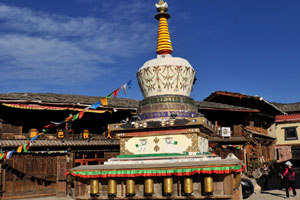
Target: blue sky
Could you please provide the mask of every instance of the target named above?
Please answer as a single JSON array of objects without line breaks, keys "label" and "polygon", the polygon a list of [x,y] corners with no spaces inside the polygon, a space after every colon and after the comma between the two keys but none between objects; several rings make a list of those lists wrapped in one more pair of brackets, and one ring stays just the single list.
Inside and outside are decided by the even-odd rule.
[{"label": "blue sky", "polygon": [[[120,92],[119,97],[141,99],[143,98],[138,86],[136,78],[136,72],[146,61],[155,57],[156,42],[158,23],[154,18],[156,0],[41,0],[0,0],[0,93],[24,92],[77,94],[95,96],[105,96],[132,78],[132,87],[128,92],[126,96]],[[225,0],[168,0],[170,17],[168,22],[174,51],[172,55],[185,58],[190,62],[197,72],[197,81],[191,96],[197,100],[202,100],[211,93],[218,90],[243,93],[251,95],[259,95],[272,102],[292,103],[300,101],[300,1],[294,0]]]}]

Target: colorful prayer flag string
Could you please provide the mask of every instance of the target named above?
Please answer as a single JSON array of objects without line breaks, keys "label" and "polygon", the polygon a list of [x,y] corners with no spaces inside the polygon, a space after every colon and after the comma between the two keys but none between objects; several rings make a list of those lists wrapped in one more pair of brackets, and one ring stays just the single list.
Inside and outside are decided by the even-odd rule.
[{"label": "colorful prayer flag string", "polygon": [[22,145],[18,146],[17,148],[7,152],[0,153],[0,160],[4,159],[8,159],[11,158],[14,152],[21,153],[22,153],[22,151],[26,153],[31,145],[31,143],[35,140],[41,135],[47,132],[51,129],[61,125],[70,121],[74,121],[83,117],[85,112],[89,109],[96,109],[100,107],[100,106],[104,106],[108,105],[108,99],[112,98],[117,98],[120,89],[123,89],[125,96],[127,88],[131,88],[131,80],[130,80],[124,84],[119,88],[115,90],[108,95],[90,106],[87,107],[82,110],[75,115],[71,115],[64,120],[60,122],[55,122],[51,121],[50,124],[44,126],[41,133],[33,137],[28,141]]}]

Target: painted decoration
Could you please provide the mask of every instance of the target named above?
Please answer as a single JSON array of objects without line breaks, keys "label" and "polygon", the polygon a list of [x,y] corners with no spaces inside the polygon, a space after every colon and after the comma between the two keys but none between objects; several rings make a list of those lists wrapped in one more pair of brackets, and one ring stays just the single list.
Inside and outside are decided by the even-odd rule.
[{"label": "painted decoration", "polygon": [[120,138],[121,148],[121,154],[125,155],[138,154],[142,154],[165,153],[175,153],[198,152],[208,152],[208,141],[207,139],[197,135],[196,133],[189,134],[167,135],[139,137],[125,138]]},{"label": "painted decoration", "polygon": [[145,98],[153,96],[162,95],[176,95],[189,96],[192,89],[195,75],[195,71],[188,61],[184,59],[177,57],[173,57],[170,55],[158,55],[157,59],[153,59],[145,63],[143,67],[140,68],[137,74],[138,79],[140,87]]}]

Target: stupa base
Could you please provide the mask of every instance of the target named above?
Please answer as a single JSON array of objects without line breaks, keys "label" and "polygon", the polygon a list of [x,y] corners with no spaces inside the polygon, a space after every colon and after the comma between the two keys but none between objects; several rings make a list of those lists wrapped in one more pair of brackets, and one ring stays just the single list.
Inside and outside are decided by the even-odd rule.
[{"label": "stupa base", "polygon": [[[89,181],[95,179],[99,179],[99,197],[93,197],[93,199],[110,199],[107,191],[112,189],[107,186],[110,179],[116,180],[115,199],[124,199],[128,198],[128,187],[131,194],[136,194],[129,198],[136,199],[187,199],[231,199],[238,200],[242,199],[240,179],[241,173],[243,169],[243,165],[238,159],[221,159],[216,156],[193,155],[193,156],[188,155],[186,156],[165,156],[169,162],[162,163],[164,156],[156,157],[150,157],[138,158],[134,157],[118,158],[111,159],[103,165],[87,166],[82,166],[74,168],[67,173],[75,177],[75,190],[81,192],[77,193],[76,199],[91,199]],[[153,185],[148,185],[146,190],[145,180],[150,178]],[[127,186],[128,179],[134,179],[134,185]],[[143,164],[142,161],[147,161],[153,159],[153,164]],[[151,198],[144,190],[151,191]]]}]

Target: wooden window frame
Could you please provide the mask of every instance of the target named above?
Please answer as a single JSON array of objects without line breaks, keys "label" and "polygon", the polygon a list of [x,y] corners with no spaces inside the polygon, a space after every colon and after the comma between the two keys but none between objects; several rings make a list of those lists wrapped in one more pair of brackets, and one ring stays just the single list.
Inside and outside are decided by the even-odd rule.
[{"label": "wooden window frame", "polygon": [[[285,127],[281,128],[284,129],[285,139],[285,141],[298,140],[298,136],[297,129],[298,126],[293,126],[289,127]],[[295,133],[295,137],[288,137],[288,129],[294,129]]]}]

